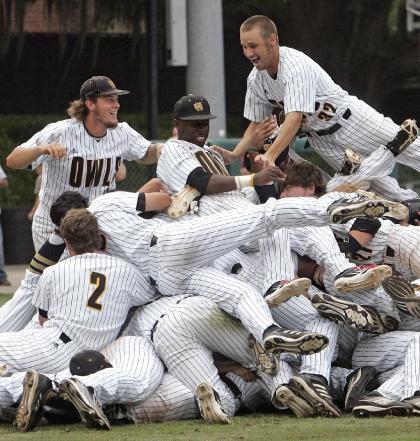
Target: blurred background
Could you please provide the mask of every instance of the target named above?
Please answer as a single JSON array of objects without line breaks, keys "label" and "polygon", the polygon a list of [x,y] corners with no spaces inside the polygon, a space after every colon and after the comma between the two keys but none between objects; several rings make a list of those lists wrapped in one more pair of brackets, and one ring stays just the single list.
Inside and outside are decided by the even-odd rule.
[{"label": "blurred background", "polygon": [[[68,103],[77,97],[82,82],[93,75],[105,75],[111,77],[119,88],[131,90],[130,95],[121,98],[120,121],[125,121],[150,139],[165,139],[171,136],[173,103],[187,92],[207,96],[218,119],[212,121],[211,140],[232,147],[247,125],[242,116],[247,77],[252,67],[242,54],[239,39],[239,26],[244,19],[255,14],[268,15],[277,25],[281,44],[304,51],[322,66],[338,84],[399,123],[408,117],[420,119],[420,35],[419,26],[420,0],[120,0],[0,0],[0,164],[4,166],[5,158],[11,150],[50,122],[65,119],[65,109]],[[9,179],[9,188],[0,190],[0,205],[3,210],[2,220],[5,230],[5,249],[8,245],[9,224],[16,226],[16,220],[8,219],[8,209],[29,212],[33,202],[35,174],[24,171],[13,171],[4,167]],[[155,173],[153,168],[127,164],[128,176],[119,188],[134,190]],[[420,185],[419,174],[400,167],[396,172],[405,185],[415,188]],[[302,154],[324,167],[313,152],[306,150]]]}]

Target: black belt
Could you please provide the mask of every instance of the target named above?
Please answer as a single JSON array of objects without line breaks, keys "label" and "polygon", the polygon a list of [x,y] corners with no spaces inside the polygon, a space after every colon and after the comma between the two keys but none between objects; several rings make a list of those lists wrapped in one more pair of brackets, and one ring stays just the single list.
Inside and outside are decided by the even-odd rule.
[{"label": "black belt", "polygon": [[61,333],[59,337],[59,338],[62,342],[66,344],[70,342],[71,340],[72,339],[68,337],[65,333]]},{"label": "black belt", "polygon": [[[338,131],[342,126],[340,123],[337,123],[327,129],[320,130],[315,132],[318,136],[322,136],[331,135]],[[352,110],[348,109],[343,113],[342,118],[346,120],[347,120],[351,117],[351,111]]]}]

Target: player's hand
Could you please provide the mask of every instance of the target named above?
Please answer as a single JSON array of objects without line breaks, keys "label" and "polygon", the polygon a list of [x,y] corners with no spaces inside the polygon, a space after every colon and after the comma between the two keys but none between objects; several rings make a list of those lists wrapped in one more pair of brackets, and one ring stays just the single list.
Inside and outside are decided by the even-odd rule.
[{"label": "player's hand", "polygon": [[268,166],[263,169],[259,172],[254,175],[254,185],[264,185],[274,181],[275,182],[281,181],[285,179],[286,175],[282,170],[276,166]]},{"label": "player's hand", "polygon": [[420,226],[420,210],[419,212],[418,210],[417,214],[416,218],[417,217],[414,221],[414,223],[416,226]]},{"label": "player's hand", "polygon": [[240,365],[235,365],[234,369],[232,369],[233,372],[247,382],[252,382],[257,380],[257,376],[255,372],[248,368],[246,368]]},{"label": "player's hand", "polygon": [[215,151],[221,155],[225,164],[228,165],[238,159],[236,156],[232,151],[228,150],[216,145],[212,146],[212,147]]},{"label": "player's hand", "polygon": [[252,145],[258,148],[263,145],[265,140],[278,128],[276,117],[273,115],[266,118],[258,124],[254,132],[253,131],[253,136],[251,141]]},{"label": "player's hand", "polygon": [[274,166],[275,164],[275,159],[277,158],[273,158],[270,154],[268,150],[266,153],[258,155],[255,158],[255,162],[259,162],[261,163],[263,167]]},{"label": "player's hand", "polygon": [[62,145],[57,143],[52,143],[54,144],[50,144],[43,146],[41,150],[42,154],[50,155],[53,159],[63,159],[67,154],[66,147]]}]

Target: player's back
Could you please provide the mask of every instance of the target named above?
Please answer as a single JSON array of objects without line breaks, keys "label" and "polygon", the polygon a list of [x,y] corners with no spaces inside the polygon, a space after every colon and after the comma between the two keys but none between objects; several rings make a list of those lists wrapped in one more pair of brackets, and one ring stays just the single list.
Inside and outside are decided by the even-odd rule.
[{"label": "player's back", "polygon": [[121,259],[101,253],[86,253],[71,257],[46,270],[41,278],[40,291],[35,294],[34,303],[42,309],[47,309],[49,319],[44,326],[57,326],[70,338],[77,341],[86,347],[98,349],[103,347],[116,338],[131,306],[144,303],[150,300],[153,295],[148,283],[135,267]]}]

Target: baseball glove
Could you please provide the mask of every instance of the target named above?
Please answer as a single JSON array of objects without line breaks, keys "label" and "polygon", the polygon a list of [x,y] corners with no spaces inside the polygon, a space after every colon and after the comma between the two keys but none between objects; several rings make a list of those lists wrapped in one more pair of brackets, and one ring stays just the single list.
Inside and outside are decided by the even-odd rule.
[{"label": "baseball glove", "polygon": [[198,200],[201,195],[199,191],[187,184],[181,191],[177,193],[172,197],[172,201],[171,205],[167,209],[167,214],[172,218],[177,218],[182,216],[188,213],[196,213],[198,210]]}]

